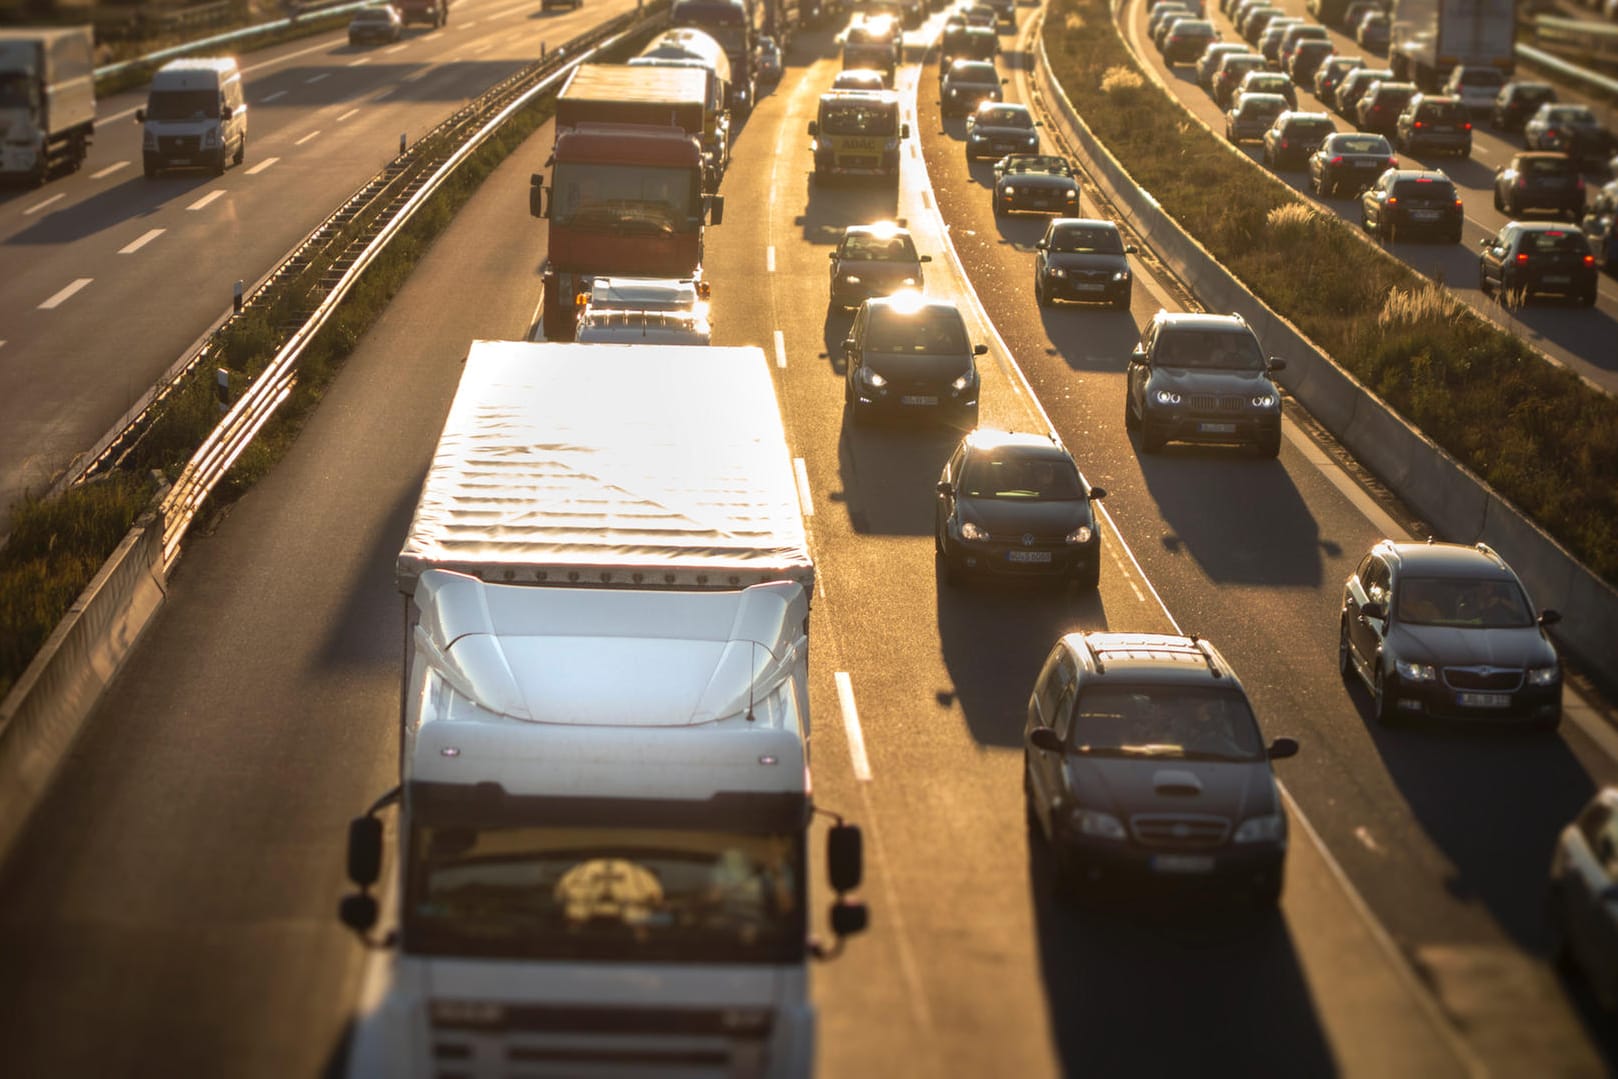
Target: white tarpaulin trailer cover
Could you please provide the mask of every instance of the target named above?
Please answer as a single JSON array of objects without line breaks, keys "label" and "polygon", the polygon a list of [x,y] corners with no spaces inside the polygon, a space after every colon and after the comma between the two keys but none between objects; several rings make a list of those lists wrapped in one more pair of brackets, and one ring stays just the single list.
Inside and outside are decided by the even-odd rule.
[{"label": "white tarpaulin trailer cover", "polygon": [[732,589],[772,580],[796,580],[812,595],[813,569],[784,429],[767,360],[759,348],[475,341],[472,346],[396,567],[396,586],[409,597],[424,569],[450,569],[493,583],[629,588]]}]

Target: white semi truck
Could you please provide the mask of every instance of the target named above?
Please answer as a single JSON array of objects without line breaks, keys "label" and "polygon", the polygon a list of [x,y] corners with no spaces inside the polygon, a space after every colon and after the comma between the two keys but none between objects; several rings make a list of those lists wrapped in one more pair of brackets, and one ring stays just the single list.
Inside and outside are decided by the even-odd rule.
[{"label": "white semi truck", "polygon": [[[809,778],[808,624],[814,572],[771,372],[760,348],[478,342],[471,349],[395,571],[405,610],[400,785],[350,824],[349,874],[361,888],[342,902],[343,922],[368,936],[387,912],[370,994],[360,1003],[349,1066],[352,1076],[812,1075],[814,1037],[807,960],[832,952],[810,939],[809,852],[812,816],[825,813],[832,928],[837,940],[864,929],[859,828],[813,807]],[[371,891],[383,862],[383,808],[398,805],[395,868],[380,903]]]},{"label": "white semi truck", "polygon": [[85,160],[94,131],[95,111],[93,30],[88,26],[51,28],[0,28],[0,176],[38,184],[54,172],[77,170]]}]

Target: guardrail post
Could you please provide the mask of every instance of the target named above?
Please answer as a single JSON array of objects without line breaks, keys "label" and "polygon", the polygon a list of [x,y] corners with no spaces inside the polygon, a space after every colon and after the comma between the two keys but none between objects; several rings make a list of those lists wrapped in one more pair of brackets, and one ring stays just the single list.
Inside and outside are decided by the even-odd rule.
[{"label": "guardrail post", "polygon": [[244,304],[244,281],[238,280],[234,283],[233,290],[233,309],[236,314],[241,314]]},{"label": "guardrail post", "polygon": [[541,44],[541,48],[540,59],[542,62],[546,57],[546,42],[542,40]]},{"label": "guardrail post", "polygon": [[216,395],[221,413],[225,413],[229,409],[230,399],[230,372],[223,367],[216,370]]},{"label": "guardrail post", "polygon": [[407,135],[405,132],[401,132],[399,138],[399,146],[398,155],[402,156],[405,154],[407,146]]}]

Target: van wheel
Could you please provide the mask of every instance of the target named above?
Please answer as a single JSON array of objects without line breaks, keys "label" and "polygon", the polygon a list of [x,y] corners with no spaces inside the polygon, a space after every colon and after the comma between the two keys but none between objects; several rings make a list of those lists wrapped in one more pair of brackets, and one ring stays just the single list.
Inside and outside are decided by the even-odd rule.
[{"label": "van wheel", "polygon": [[217,177],[223,175],[227,166],[227,153],[222,147],[218,156],[212,167],[212,174]]},{"label": "van wheel", "polygon": [[245,135],[242,136],[233,159],[233,164],[239,166],[243,164],[245,157],[245,152],[246,144]]}]

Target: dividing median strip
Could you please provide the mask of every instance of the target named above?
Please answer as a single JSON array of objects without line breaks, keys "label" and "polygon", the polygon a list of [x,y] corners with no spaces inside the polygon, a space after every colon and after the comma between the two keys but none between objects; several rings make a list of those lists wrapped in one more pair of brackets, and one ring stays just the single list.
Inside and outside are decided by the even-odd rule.
[{"label": "dividing median strip", "polygon": [[39,310],[48,310],[56,308],[91,283],[93,278],[79,278],[53,295],[45,301],[38,305]]},{"label": "dividing median strip", "polygon": [[266,170],[271,167],[280,160],[279,157],[270,157],[246,170],[245,174],[251,176],[256,175]]},{"label": "dividing median strip", "polygon": [[852,768],[856,778],[863,781],[871,781],[872,774],[859,721],[850,678],[847,672],[837,671],[834,676],[846,734],[850,750]]},{"label": "dividing median strip", "polygon": [[91,179],[102,179],[123,168],[131,164],[127,161],[121,161],[110,165],[92,174]]},{"label": "dividing median strip", "polygon": [[140,237],[119,250],[120,255],[134,253],[167,231],[162,228],[156,228],[148,231]]}]

